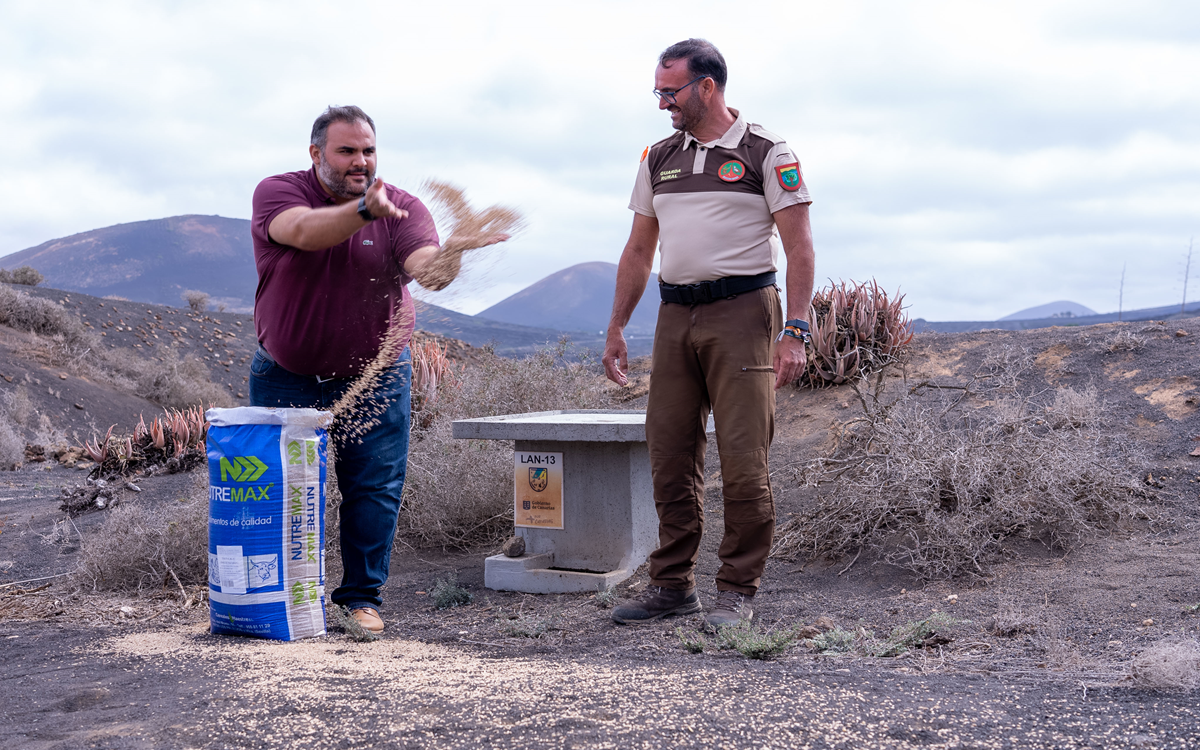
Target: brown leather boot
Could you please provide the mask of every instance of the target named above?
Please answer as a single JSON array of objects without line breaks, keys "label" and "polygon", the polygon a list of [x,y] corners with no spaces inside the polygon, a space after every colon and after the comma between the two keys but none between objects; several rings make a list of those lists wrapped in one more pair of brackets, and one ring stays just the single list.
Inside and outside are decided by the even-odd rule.
[{"label": "brown leather boot", "polygon": [[694,587],[686,590],[667,589],[657,586],[649,586],[645,594],[639,599],[626,602],[616,607],[612,613],[612,619],[619,624],[632,624],[654,621],[670,615],[685,615],[700,612],[702,608]]},{"label": "brown leather boot", "polygon": [[736,625],[741,622],[749,622],[753,616],[753,601],[755,597],[732,591],[718,591],[713,607],[706,615],[705,620],[706,628],[714,632],[721,627]]}]

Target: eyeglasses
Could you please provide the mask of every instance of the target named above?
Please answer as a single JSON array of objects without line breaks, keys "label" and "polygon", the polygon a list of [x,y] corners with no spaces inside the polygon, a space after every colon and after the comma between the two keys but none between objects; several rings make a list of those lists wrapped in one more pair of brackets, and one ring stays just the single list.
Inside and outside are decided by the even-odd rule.
[{"label": "eyeglasses", "polygon": [[708,77],[707,75],[701,75],[678,89],[674,91],[662,91],[655,89],[653,91],[654,95],[660,100],[665,100],[668,104],[673,105],[677,103],[676,99],[677,95],[690,86]]}]

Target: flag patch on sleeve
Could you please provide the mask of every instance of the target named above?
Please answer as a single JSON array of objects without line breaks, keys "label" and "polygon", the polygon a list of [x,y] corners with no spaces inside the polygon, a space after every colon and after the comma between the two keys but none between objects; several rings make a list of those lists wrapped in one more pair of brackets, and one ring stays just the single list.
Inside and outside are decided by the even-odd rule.
[{"label": "flag patch on sleeve", "polygon": [[783,189],[790,192],[795,192],[800,188],[802,181],[798,161],[793,163],[777,166],[775,169],[780,184]]},{"label": "flag patch on sleeve", "polygon": [[645,160],[648,154],[649,147],[647,145],[643,151],[639,159],[639,163],[640,163]]}]

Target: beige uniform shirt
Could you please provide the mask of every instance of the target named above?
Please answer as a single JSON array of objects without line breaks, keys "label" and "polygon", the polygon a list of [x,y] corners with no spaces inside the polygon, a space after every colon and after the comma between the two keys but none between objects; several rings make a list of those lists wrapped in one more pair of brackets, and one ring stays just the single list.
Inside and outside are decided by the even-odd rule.
[{"label": "beige uniform shirt", "polygon": [[739,112],[730,110],[738,119],[720,139],[702,145],[689,133],[679,132],[649,148],[640,164],[629,208],[635,212],[658,219],[660,230],[660,279],[670,284],[689,284],[731,276],[749,276],[776,270],[779,242],[774,232],[773,213],[788,206],[812,202],[797,159],[784,140],[755,124],[747,124]]}]

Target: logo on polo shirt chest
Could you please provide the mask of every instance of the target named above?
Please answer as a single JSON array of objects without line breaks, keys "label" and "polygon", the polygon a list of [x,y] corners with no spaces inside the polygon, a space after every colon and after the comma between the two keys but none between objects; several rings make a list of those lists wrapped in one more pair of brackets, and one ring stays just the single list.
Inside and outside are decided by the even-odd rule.
[{"label": "logo on polo shirt chest", "polygon": [[730,160],[720,166],[717,173],[719,178],[723,181],[728,182],[737,182],[745,176],[745,168],[743,163],[737,160]]},{"label": "logo on polo shirt chest", "polygon": [[374,244],[372,240],[367,239],[363,239],[362,244],[365,246],[371,246]]}]

